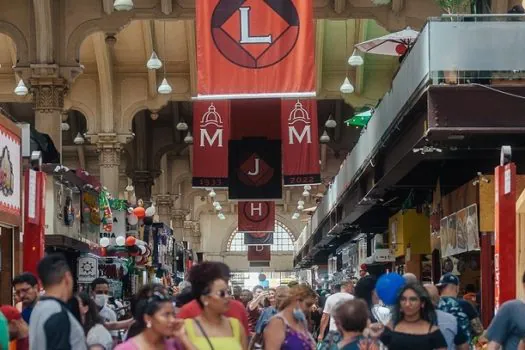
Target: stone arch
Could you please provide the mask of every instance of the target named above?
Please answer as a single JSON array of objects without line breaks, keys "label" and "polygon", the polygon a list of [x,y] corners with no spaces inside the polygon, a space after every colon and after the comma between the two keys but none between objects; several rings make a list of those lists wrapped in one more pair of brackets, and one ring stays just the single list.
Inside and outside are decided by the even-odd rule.
[{"label": "stone arch", "polygon": [[28,42],[23,32],[16,26],[11,23],[4,21],[0,21],[0,32],[10,37],[13,42],[15,46],[16,55],[17,59],[16,66],[24,67],[25,66],[29,66],[29,51]]},{"label": "stone arch", "polygon": [[[226,236],[223,240],[221,248],[221,252],[231,252],[230,247],[231,242],[239,232],[237,229],[237,222],[238,221],[234,220],[226,232],[230,232],[230,234]],[[276,216],[275,225],[279,230],[283,228],[286,233],[288,233],[289,237],[293,243],[297,239],[292,230],[289,226],[287,226],[285,222],[281,221],[280,217]]]},{"label": "stone arch", "polygon": [[156,167],[160,164],[162,157],[163,156],[170,151],[181,152],[189,145],[183,144],[171,144],[171,143],[161,147],[157,150],[155,151],[153,159],[153,166]]},{"label": "stone arch", "polygon": [[94,111],[90,107],[83,103],[79,101],[74,101],[69,99],[65,101],[64,110],[74,110],[79,112],[83,114],[86,119],[87,127],[87,132],[91,134],[98,132],[97,125],[97,119]]},{"label": "stone arch", "polygon": [[120,131],[127,132],[132,130],[133,120],[136,114],[143,110],[160,110],[168,104],[169,100],[169,95],[159,95],[152,99],[147,98],[136,102],[127,107],[121,114],[120,127]]}]

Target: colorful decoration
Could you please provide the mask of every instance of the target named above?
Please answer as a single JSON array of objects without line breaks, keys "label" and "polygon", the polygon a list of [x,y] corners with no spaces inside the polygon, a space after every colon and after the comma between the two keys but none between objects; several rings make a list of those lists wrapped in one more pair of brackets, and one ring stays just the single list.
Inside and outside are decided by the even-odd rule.
[{"label": "colorful decoration", "polygon": [[129,206],[127,201],[126,200],[116,199],[109,199],[109,205],[111,209],[112,210],[123,211],[127,211]]},{"label": "colorful decoration", "polygon": [[370,109],[363,111],[354,115],[353,117],[349,119],[344,122],[347,126],[354,126],[359,128],[360,127],[362,128],[366,127],[373,115],[373,109]]},{"label": "colorful decoration", "polygon": [[395,273],[388,273],[381,276],[378,280],[376,286],[376,291],[380,299],[387,305],[395,305],[398,297],[399,292],[404,285],[405,281],[403,277],[399,274]]},{"label": "colorful decoration", "polygon": [[398,44],[395,48],[396,53],[401,56],[402,55],[404,55],[407,51],[408,48],[407,47],[405,44]]},{"label": "colorful decoration", "polygon": [[156,210],[154,205],[153,205],[149,207],[145,210],[145,216],[147,217],[151,217],[155,215]]},{"label": "colorful decoration", "polygon": [[124,246],[126,242],[126,238],[123,236],[120,236],[116,237],[116,244],[119,246]]},{"label": "colorful decoration", "polygon": [[103,228],[105,232],[112,232],[113,226],[113,218],[111,209],[109,201],[109,195],[107,191],[103,190],[100,192],[99,199],[99,206],[102,213],[102,218]]},{"label": "colorful decoration", "polygon": [[126,246],[134,246],[136,243],[136,238],[132,236],[129,236],[127,237],[125,242]]},{"label": "colorful decoration", "polygon": [[133,211],[134,215],[139,219],[143,219],[145,216],[145,210],[144,208],[139,206],[140,207],[136,207]]},{"label": "colorful decoration", "polygon": [[110,243],[110,242],[109,238],[105,237],[104,237],[100,239],[100,245],[104,248],[108,247]]},{"label": "colorful decoration", "polygon": [[138,217],[133,213],[133,209],[131,213],[127,216],[128,224],[133,226],[138,224]]}]

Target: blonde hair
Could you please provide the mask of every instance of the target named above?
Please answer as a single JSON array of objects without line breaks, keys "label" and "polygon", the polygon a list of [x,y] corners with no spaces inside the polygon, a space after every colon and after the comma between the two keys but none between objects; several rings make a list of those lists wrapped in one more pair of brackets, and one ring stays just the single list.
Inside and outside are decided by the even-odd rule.
[{"label": "blonde hair", "polygon": [[275,298],[276,302],[275,306],[278,311],[282,311],[282,306],[289,296],[289,292],[290,288],[287,286],[280,286],[275,289]]},{"label": "blonde hair", "polygon": [[283,301],[280,307],[280,311],[284,309],[290,305],[295,301],[300,300],[304,300],[309,298],[316,299],[317,295],[313,289],[309,285],[305,284],[298,284],[289,288],[288,297]]}]

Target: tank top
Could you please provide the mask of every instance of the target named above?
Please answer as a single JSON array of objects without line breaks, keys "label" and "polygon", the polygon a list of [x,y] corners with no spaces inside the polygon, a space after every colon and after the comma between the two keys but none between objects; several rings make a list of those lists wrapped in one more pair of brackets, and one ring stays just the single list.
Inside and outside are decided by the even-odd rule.
[{"label": "tank top", "polygon": [[315,349],[316,345],[314,340],[308,331],[302,332],[296,330],[292,328],[286,319],[282,314],[278,314],[274,316],[282,320],[286,327],[285,332],[285,339],[281,346],[281,350],[311,350]]},{"label": "tank top", "polygon": [[242,350],[240,324],[238,320],[233,318],[228,318],[233,332],[233,336],[227,337],[209,337],[209,343],[205,336],[198,336],[195,330],[196,325],[194,319],[186,319],[184,322],[188,338],[197,350],[220,350],[224,349],[233,350]]}]

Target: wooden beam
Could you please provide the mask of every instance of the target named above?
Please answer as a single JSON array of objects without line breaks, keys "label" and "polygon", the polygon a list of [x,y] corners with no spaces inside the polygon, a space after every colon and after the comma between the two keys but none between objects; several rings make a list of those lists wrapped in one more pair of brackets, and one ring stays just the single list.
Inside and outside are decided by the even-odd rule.
[{"label": "wooden beam", "polygon": [[[142,20],[142,26],[143,38],[145,46],[145,54],[148,59],[155,50],[156,46],[155,39],[155,29],[153,20]],[[157,74],[156,70],[148,70],[148,92],[149,96],[153,98],[157,96]]]},{"label": "wooden beam", "polygon": [[161,0],[161,12],[166,15],[170,15],[172,13],[173,9],[173,5],[172,0]]},{"label": "wooden beam", "polygon": [[96,33],[92,34],[93,45],[95,53],[99,81],[100,101],[100,109],[101,113],[100,117],[101,123],[101,132],[114,132],[114,88],[113,65],[111,54],[105,39],[105,35],[102,31]]},{"label": "wooden beam", "polygon": [[317,86],[316,92],[318,97],[321,97],[323,85],[323,69],[324,47],[324,43],[326,23],[325,19],[316,20],[316,40],[315,55]]},{"label": "wooden beam", "polygon": [[187,49],[188,58],[189,66],[190,72],[189,70],[190,89],[192,97],[197,95],[197,71],[196,48],[195,20],[186,20],[184,24],[185,24],[186,43]]}]

